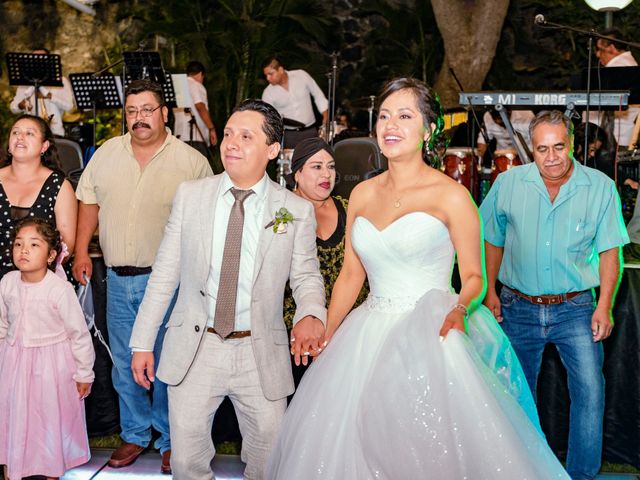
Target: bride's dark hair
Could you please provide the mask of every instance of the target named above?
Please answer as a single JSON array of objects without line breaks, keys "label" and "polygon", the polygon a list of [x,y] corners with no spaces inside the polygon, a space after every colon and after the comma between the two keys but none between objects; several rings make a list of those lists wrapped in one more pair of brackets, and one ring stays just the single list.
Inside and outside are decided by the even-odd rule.
[{"label": "bride's dark hair", "polygon": [[416,100],[417,106],[422,115],[425,128],[431,130],[431,123],[435,124],[435,128],[431,133],[429,140],[423,147],[423,157],[424,161],[435,168],[440,168],[440,158],[438,152],[442,152],[446,149],[447,143],[447,139],[442,134],[444,124],[443,111],[436,92],[421,81],[414,78],[406,77],[402,77],[393,79],[386,83],[378,97],[377,102],[377,107],[378,111],[383,102],[392,94],[402,90],[410,90],[413,94]]}]

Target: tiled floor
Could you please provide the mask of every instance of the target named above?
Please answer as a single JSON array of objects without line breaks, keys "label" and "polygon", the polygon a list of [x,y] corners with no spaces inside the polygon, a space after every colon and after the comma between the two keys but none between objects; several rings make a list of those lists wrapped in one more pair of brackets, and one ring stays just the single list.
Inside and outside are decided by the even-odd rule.
[{"label": "tiled floor", "polygon": [[[111,453],[109,449],[93,449],[92,458],[90,462],[69,472],[64,476],[62,480],[125,480],[129,479],[158,480],[168,480],[172,477],[160,474],[160,465],[161,459],[158,452],[146,452],[131,466],[118,469],[112,469],[106,465]],[[216,480],[241,480],[244,467],[238,456],[228,455],[216,455],[213,465]],[[606,473],[598,476],[597,480],[640,480],[640,475],[626,474],[612,474]]]},{"label": "tiled floor", "polygon": [[[112,451],[108,449],[93,449],[91,462],[68,472],[62,479],[67,480],[125,480],[129,479],[160,480],[169,480],[172,476],[160,474],[160,468],[161,458],[159,453],[154,451],[146,452],[137,459],[135,463],[128,467],[116,469],[108,467],[107,463]],[[242,474],[244,470],[244,465],[240,460],[239,456],[227,455],[216,455],[213,465],[216,480],[231,480],[242,479]]]}]

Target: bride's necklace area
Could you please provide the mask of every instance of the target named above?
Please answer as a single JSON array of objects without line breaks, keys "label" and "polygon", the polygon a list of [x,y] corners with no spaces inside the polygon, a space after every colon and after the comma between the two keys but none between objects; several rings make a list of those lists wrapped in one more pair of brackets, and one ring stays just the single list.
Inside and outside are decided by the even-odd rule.
[{"label": "bride's necklace area", "polygon": [[419,177],[418,178],[414,184],[407,188],[399,195],[398,195],[393,204],[394,208],[400,208],[402,205],[401,201],[405,194],[409,191],[416,187],[422,178],[422,174],[417,176]]}]

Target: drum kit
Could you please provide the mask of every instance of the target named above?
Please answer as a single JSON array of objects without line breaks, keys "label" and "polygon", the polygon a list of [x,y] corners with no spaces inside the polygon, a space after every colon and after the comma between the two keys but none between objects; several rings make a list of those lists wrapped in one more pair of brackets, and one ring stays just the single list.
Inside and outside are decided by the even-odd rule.
[{"label": "drum kit", "polygon": [[493,157],[490,168],[483,168],[481,159],[473,148],[465,147],[447,149],[443,157],[441,169],[448,176],[467,188],[479,205],[486,196],[486,195],[500,173],[502,173],[516,166],[522,165],[520,158],[516,152],[508,150],[496,151]]}]

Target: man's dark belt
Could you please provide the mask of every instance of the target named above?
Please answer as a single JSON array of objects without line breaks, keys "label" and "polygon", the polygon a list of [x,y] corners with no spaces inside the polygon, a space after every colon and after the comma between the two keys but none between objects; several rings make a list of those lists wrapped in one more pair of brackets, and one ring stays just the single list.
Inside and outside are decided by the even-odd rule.
[{"label": "man's dark belt", "polygon": [[512,288],[508,287],[511,291],[521,298],[525,299],[534,304],[541,305],[553,305],[562,303],[581,294],[586,292],[588,290],[582,291],[565,293],[565,294],[546,295],[536,296],[527,295]]},{"label": "man's dark belt", "polygon": [[290,132],[301,132],[309,130],[317,130],[315,126],[311,125],[312,126],[305,126],[297,127],[285,126],[284,133]]},{"label": "man's dark belt", "polygon": [[119,276],[136,276],[141,275],[150,274],[152,270],[151,266],[146,267],[124,266],[118,266],[116,267],[111,267],[111,270]]},{"label": "man's dark belt", "polygon": [[[250,330],[246,330],[244,331],[234,331],[229,334],[225,339],[235,339],[247,337],[251,335],[251,331]],[[206,331],[209,333],[213,333],[219,335],[214,328],[215,327],[207,327]]]}]

